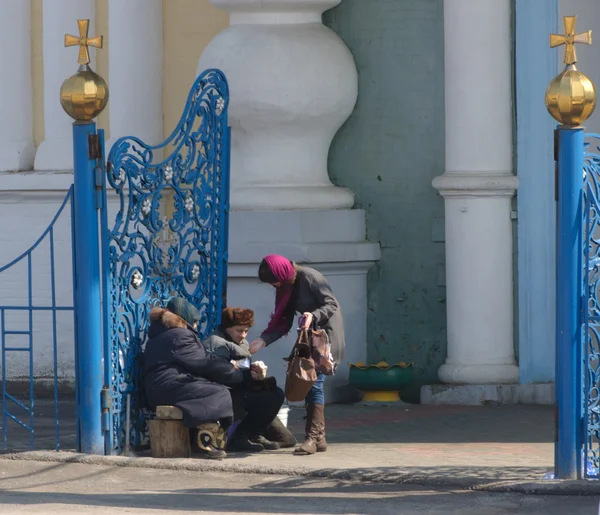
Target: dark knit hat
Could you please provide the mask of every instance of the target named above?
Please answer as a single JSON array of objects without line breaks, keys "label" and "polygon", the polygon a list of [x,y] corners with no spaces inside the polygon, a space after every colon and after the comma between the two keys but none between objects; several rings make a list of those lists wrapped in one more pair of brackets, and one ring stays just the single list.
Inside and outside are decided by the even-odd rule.
[{"label": "dark knit hat", "polygon": [[245,326],[250,327],[254,325],[254,314],[253,310],[245,308],[226,308],[222,311],[221,324],[224,329],[236,326]]},{"label": "dark knit hat", "polygon": [[180,297],[171,297],[166,306],[167,310],[177,315],[187,322],[191,327],[200,320],[201,316],[200,312],[198,311],[196,307],[186,300]]}]

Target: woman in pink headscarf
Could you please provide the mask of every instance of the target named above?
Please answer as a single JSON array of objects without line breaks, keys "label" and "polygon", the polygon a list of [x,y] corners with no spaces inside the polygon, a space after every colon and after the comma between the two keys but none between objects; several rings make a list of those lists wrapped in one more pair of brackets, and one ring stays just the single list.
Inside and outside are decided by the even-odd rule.
[{"label": "woman in pink headscarf", "polygon": [[[275,287],[275,309],[268,326],[257,340],[252,342],[250,350],[253,354],[288,334],[293,325],[296,312],[304,316],[304,326],[324,329],[328,335],[333,357],[336,363],[340,363],[343,358],[344,348],[344,331],[342,313],[339,305],[326,278],[318,271],[309,267],[299,266],[281,255],[269,255],[264,258],[259,267],[258,275],[260,280]],[[327,450],[325,435],[324,404],[324,374],[320,374],[306,398],[307,418],[304,443],[294,451],[294,455],[308,455]]]}]

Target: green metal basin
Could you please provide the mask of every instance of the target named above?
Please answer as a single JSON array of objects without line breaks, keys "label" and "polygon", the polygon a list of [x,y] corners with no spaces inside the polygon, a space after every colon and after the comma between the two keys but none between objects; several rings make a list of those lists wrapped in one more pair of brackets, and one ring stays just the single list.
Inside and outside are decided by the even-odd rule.
[{"label": "green metal basin", "polygon": [[413,363],[407,364],[403,362],[391,366],[386,363],[382,362],[376,365],[350,364],[349,377],[349,384],[353,387],[363,391],[398,391],[403,389],[413,382],[414,367]]}]

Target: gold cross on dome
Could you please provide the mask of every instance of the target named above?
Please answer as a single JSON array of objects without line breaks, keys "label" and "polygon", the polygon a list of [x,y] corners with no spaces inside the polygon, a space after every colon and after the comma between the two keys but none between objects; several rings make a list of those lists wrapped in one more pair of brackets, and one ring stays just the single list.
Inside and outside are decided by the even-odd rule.
[{"label": "gold cross on dome", "polygon": [[575,64],[577,60],[575,44],[592,44],[592,30],[578,34],[575,34],[576,28],[576,16],[564,16],[565,35],[560,35],[552,34],[550,37],[550,47],[554,48],[558,46],[566,45],[564,62],[567,64]]},{"label": "gold cross on dome", "polygon": [[79,52],[78,63],[81,65],[85,65],[90,63],[89,49],[87,48],[90,46],[97,48],[102,48],[103,44],[103,37],[99,36],[91,38],[88,38],[89,26],[89,19],[78,20],[79,36],[65,35],[65,47],[69,47],[79,45]]}]

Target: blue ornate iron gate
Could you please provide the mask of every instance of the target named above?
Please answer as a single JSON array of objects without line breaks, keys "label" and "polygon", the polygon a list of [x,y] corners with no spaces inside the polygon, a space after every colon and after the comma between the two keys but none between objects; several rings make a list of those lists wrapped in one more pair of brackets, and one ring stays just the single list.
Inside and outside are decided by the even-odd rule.
[{"label": "blue ornate iron gate", "polygon": [[[138,359],[146,339],[150,308],[163,304],[171,295],[182,295],[196,305],[202,312],[199,333],[203,337],[217,325],[226,290],[229,186],[229,129],[227,125],[229,95],[226,77],[219,70],[208,70],[197,78],[189,94],[181,120],[171,135],[161,145],[151,146],[134,137],[125,137],[115,141],[107,161],[108,196],[105,183],[102,223],[105,328],[105,386],[103,399],[104,429],[107,433],[106,451],[110,454],[123,452],[130,443],[135,447],[143,445],[147,437],[140,371]],[[112,214],[110,208],[113,192],[118,200],[118,210]]]},{"label": "blue ornate iron gate", "polygon": [[584,222],[583,235],[584,277],[582,311],[583,337],[583,363],[583,414],[584,476],[598,479],[600,466],[600,134],[588,134],[586,137],[584,159],[584,207],[583,212]]},{"label": "blue ornate iron gate", "polygon": [[[59,421],[58,346],[57,327],[61,321],[57,320],[61,313],[67,313],[72,321],[74,307],[71,302],[61,304],[57,297],[57,282],[65,281],[64,277],[56,277],[57,246],[65,245],[64,236],[69,240],[70,253],[73,258],[73,185],[71,186],[54,217],[38,239],[23,253],[5,266],[0,267],[0,285],[5,286],[4,281],[7,280],[17,285],[20,296],[9,304],[0,304],[0,328],[2,371],[2,432],[4,449],[19,450],[36,447],[36,435],[35,412],[37,408],[34,393],[34,352],[42,338],[51,342],[52,356],[51,390],[53,394],[52,403],[54,430],[53,438],[45,440],[57,450],[60,450],[61,438]],[[9,391],[8,361],[12,356],[26,355],[28,388],[22,392]],[[33,336],[37,325],[35,319],[40,314],[49,315],[49,335],[46,330]],[[65,219],[67,211],[71,208],[69,228],[56,237],[57,225]],[[46,279],[39,272],[40,264],[44,267],[48,266],[47,285],[43,285]],[[19,429],[29,435],[26,440],[12,433],[12,429]],[[38,289],[47,290],[40,296]],[[73,273],[76,267],[73,259]],[[23,443],[28,440],[28,445]]]}]

